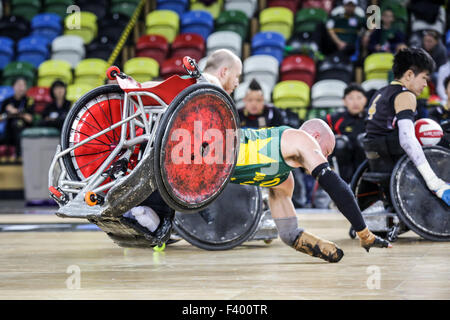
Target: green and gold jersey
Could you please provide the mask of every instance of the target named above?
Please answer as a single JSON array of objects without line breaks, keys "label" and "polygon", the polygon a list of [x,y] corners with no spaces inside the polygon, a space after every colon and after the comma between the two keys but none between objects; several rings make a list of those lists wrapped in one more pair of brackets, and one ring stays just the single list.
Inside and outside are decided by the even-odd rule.
[{"label": "green and gold jersey", "polygon": [[284,160],[281,153],[281,136],[284,131],[292,128],[288,126],[283,126],[279,127],[275,127],[259,129],[240,129],[240,148],[237,163],[233,174],[230,181],[231,183],[240,184],[252,185],[264,187],[272,187],[280,184],[287,179],[291,170],[295,169],[287,164]]}]

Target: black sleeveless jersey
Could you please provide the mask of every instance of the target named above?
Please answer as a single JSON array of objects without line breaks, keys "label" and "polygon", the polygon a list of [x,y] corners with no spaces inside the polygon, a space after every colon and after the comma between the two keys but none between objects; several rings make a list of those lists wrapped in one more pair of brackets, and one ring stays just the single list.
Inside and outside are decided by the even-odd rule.
[{"label": "black sleeveless jersey", "polygon": [[398,81],[392,81],[389,85],[377,91],[373,96],[369,104],[368,115],[366,119],[366,130],[368,139],[373,139],[379,137],[385,136],[397,130],[396,121],[396,114],[394,106],[394,102],[397,95],[405,91],[410,91]]}]

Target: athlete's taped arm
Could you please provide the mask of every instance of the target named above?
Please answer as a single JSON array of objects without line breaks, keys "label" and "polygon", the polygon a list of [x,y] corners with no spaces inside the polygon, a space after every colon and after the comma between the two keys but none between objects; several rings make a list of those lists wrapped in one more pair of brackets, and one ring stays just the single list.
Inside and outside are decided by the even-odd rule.
[{"label": "athlete's taped arm", "polygon": [[312,172],[312,176],[318,181],[320,186],[327,192],[340,211],[347,219],[351,223],[353,228],[358,232],[366,228],[366,225],[363,218],[354,196],[348,185],[333,171],[330,169],[328,161],[317,166]]}]

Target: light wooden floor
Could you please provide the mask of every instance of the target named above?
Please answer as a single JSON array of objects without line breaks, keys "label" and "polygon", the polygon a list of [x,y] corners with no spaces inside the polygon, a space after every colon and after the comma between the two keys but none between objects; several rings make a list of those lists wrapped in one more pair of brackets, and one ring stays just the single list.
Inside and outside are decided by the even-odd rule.
[{"label": "light wooden floor", "polygon": [[[156,253],[151,250],[118,248],[103,232],[19,233],[0,233],[0,299],[213,299],[416,299],[450,299],[450,244],[425,241],[411,232],[402,234],[392,249],[373,249],[369,254],[358,246],[358,241],[348,238],[348,223],[338,214],[315,214],[298,214],[301,224],[311,232],[338,243],[346,254],[339,264],[330,264],[294,251],[277,239],[268,246],[260,241],[253,241],[229,251],[213,252],[201,250],[183,241],[168,246],[164,253]],[[7,215],[0,218],[0,223],[41,220],[48,222],[70,222],[53,216],[27,216]],[[66,272],[71,266],[80,269],[80,289],[67,288],[68,278],[75,275]]]}]

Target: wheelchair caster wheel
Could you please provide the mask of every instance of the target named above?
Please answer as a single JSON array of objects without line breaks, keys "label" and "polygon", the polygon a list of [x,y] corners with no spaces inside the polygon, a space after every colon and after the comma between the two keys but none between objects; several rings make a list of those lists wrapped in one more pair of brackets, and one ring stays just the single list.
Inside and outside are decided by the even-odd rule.
[{"label": "wheelchair caster wheel", "polygon": [[398,237],[398,227],[394,227],[388,232],[387,236],[387,240],[391,242],[393,242],[397,241]]},{"label": "wheelchair caster wheel", "polygon": [[156,252],[162,252],[164,251],[166,247],[166,243],[164,243],[160,246],[158,245],[153,247],[153,250]]},{"label": "wheelchair caster wheel", "polygon": [[349,233],[349,235],[351,239],[355,239],[356,237],[356,231],[352,228],[350,228]]},{"label": "wheelchair caster wheel", "polygon": [[103,202],[103,198],[100,196],[91,191],[90,191],[85,194],[85,200],[86,204],[90,206],[94,206],[98,204],[102,204]]},{"label": "wheelchair caster wheel", "polygon": [[272,243],[273,240],[264,240],[264,243],[268,245]]}]

